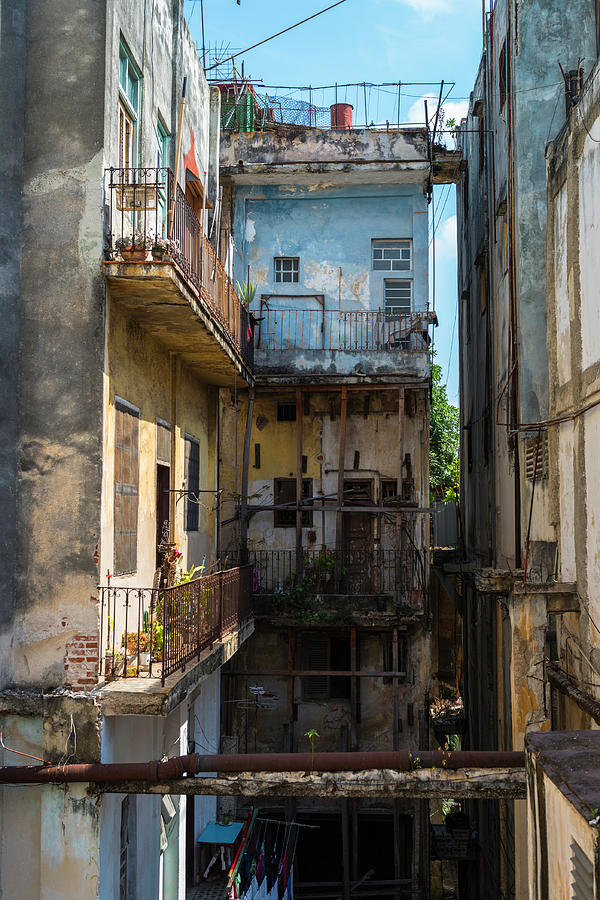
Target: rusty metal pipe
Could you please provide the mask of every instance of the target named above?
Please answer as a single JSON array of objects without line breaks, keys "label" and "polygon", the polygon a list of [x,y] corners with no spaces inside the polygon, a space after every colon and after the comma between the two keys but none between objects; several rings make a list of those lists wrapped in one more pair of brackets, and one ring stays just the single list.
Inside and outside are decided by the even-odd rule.
[{"label": "rusty metal pipe", "polygon": [[110,782],[114,783],[130,781],[157,782],[205,772],[285,772],[312,771],[316,772],[359,771],[371,769],[390,769],[400,771],[434,768],[444,768],[454,770],[465,768],[514,768],[525,767],[524,753],[520,751],[398,751],[319,753],[303,753],[210,755],[192,754],[172,758],[164,762],[73,764],[58,766],[9,766],[0,768],[0,783],[29,784],[83,782],[97,783]]}]

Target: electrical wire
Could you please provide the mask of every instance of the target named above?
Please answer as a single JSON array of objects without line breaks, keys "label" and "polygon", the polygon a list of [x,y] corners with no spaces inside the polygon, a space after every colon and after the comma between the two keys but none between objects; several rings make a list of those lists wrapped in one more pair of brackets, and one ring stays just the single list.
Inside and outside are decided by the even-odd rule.
[{"label": "electrical wire", "polygon": [[338,0],[335,3],[320,11],[257,43],[236,53],[225,59],[217,62],[208,68],[204,71],[209,71],[222,65],[272,40],[277,37],[282,35],[299,26],[346,2],[346,0]]}]

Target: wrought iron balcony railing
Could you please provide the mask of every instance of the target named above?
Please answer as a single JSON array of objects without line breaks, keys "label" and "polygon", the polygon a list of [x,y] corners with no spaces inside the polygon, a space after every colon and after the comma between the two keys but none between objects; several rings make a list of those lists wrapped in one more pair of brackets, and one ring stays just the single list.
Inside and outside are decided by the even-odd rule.
[{"label": "wrought iron balcony railing", "polygon": [[106,250],[109,259],[141,263],[164,261],[174,263],[201,296],[235,348],[250,367],[253,362],[253,336],[250,316],[202,229],[201,223],[169,168],[109,168],[105,173],[107,219]]},{"label": "wrought iron balcony railing", "polygon": [[[302,587],[303,594],[341,594],[349,596],[392,595],[395,601],[418,612],[424,608],[427,590],[427,567],[424,554],[410,547],[404,550],[381,549],[341,550],[324,548],[302,551],[302,569],[298,569],[298,555],[296,549],[262,550],[249,550],[248,557],[252,573],[252,593],[257,596],[278,594],[293,597],[295,588]],[[235,554],[230,561],[236,562]]]},{"label": "wrought iron balcony railing", "polygon": [[251,583],[251,567],[245,566],[222,571],[167,589],[119,587],[101,587],[101,645],[103,649],[99,665],[99,674],[105,677],[160,677],[163,685],[166,678],[199,658],[201,653],[250,615]]},{"label": "wrought iron balcony railing", "polygon": [[257,316],[256,347],[257,351],[279,351],[294,350],[317,351],[384,351],[401,352],[427,350],[430,342],[428,331],[433,318],[427,311],[404,313],[396,313],[387,310],[365,311],[346,311],[315,309],[275,309],[263,307]]}]

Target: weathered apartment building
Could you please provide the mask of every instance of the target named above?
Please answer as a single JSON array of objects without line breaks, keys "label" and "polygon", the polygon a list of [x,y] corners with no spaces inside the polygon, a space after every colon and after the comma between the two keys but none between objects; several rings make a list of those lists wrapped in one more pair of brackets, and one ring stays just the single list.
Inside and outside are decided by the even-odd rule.
[{"label": "weathered apartment building", "polygon": [[[2,260],[3,347],[2,498],[6,521],[3,537],[0,713],[3,765],[144,762],[197,752],[307,749],[310,730],[319,750],[427,747],[430,656],[428,481],[429,348],[427,189],[433,180],[454,180],[457,155],[437,148],[435,163],[427,129],[352,129],[342,107],[333,109],[330,129],[270,127],[255,133],[220,131],[230,109],[229,87],[209,87],[183,17],[183,2],[127,3],[31,4],[4,2],[0,26],[8,64],[0,95],[12,135],[2,155],[11,252]],[[8,897],[182,898],[205,864],[197,839],[217,814],[216,798],[88,791],[87,783],[1,786],[0,886]],[[272,798],[271,815],[321,827],[300,833],[295,870],[300,897],[326,885],[348,897],[355,881],[366,876],[382,895],[427,894],[429,822],[426,801],[284,803]],[[257,289],[249,308],[240,299],[235,282]],[[85,32],[85,53],[72,52]],[[320,862],[326,845],[332,864]]]},{"label": "weathered apartment building", "polygon": [[[595,276],[598,219],[596,95],[598,24],[596,4],[584,2],[574,4],[497,2],[487,18],[484,53],[459,139],[465,166],[457,194],[461,392],[461,516],[464,544],[462,556],[444,564],[445,573],[459,585],[464,661],[463,684],[468,743],[473,747],[522,748],[530,731],[594,729],[597,724],[598,613],[596,609],[596,448],[597,286]],[[595,738],[586,731],[579,735],[537,735],[532,738],[528,846],[526,802],[482,804],[473,810],[480,836],[479,896],[592,897],[599,888],[595,829],[587,824],[598,801],[590,752]]]},{"label": "weathered apartment building", "polygon": [[[25,754],[53,763],[146,761],[219,746],[220,667],[251,631],[240,569],[208,575],[201,585],[164,588],[167,571],[156,572],[164,558],[183,569],[217,559],[219,390],[253,382],[247,315],[205,235],[219,192],[220,95],[207,82],[183,17],[183,2],[2,3],[1,22],[5,78],[0,89],[7,139],[1,152],[7,252],[2,258],[2,509],[2,611],[0,663],[3,765],[32,763]],[[1,788],[0,894],[7,897],[185,897],[186,880],[197,871],[193,844],[207,822],[216,816],[216,798],[166,799],[119,794],[91,797],[83,785]],[[179,103],[186,78],[186,106]]]},{"label": "weathered apartment building", "polygon": [[[253,566],[255,634],[223,670],[224,732],[245,752],[309,751],[311,730],[318,750],[387,750],[428,746],[428,710],[430,693],[429,526],[428,448],[430,379],[428,288],[427,137],[424,131],[301,127],[283,124],[274,129],[226,131],[221,138],[221,176],[224,193],[224,217],[235,247],[234,276],[257,287],[250,309],[255,321],[255,385],[238,391],[222,409],[222,420],[233,441],[236,421],[246,422],[244,457],[248,468],[237,481],[247,502],[238,520],[223,528],[223,553],[241,551]],[[300,833],[295,874],[295,896],[310,898],[337,891],[349,898],[352,885],[368,877],[367,891],[383,896],[425,896],[429,879],[429,818],[427,801],[273,800],[269,813],[320,826]],[[440,152],[438,178],[447,177],[456,154]],[[266,693],[268,704],[242,704],[256,687]],[[332,106],[332,125],[348,115],[347,107]]]}]

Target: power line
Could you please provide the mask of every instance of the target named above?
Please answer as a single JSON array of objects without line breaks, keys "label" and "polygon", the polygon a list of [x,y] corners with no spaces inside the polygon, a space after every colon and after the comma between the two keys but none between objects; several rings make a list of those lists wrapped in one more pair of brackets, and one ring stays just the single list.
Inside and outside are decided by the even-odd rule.
[{"label": "power line", "polygon": [[346,0],[337,0],[337,2],[318,12],[271,36],[229,57],[224,60],[220,61],[209,67],[204,71],[209,71],[234,59],[238,56],[248,52],[253,49],[262,45],[277,37],[282,35],[299,26],[346,2]]}]

